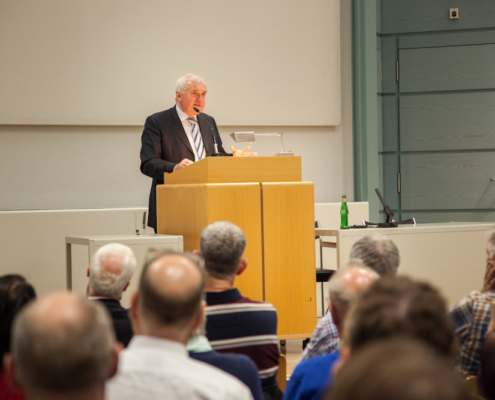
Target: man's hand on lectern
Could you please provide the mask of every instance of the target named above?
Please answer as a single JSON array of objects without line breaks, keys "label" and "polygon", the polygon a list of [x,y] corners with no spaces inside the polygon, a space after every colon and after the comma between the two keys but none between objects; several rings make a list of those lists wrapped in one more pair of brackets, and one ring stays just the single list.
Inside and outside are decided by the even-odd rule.
[{"label": "man's hand on lectern", "polygon": [[176,165],[173,170],[174,172],[187,166],[192,164],[194,163],[190,160],[186,158],[187,159],[183,159],[180,163],[176,164]]},{"label": "man's hand on lectern", "polygon": [[255,152],[250,152],[248,151],[252,148],[249,146],[248,146],[241,150],[237,150],[234,146],[231,146],[231,149],[234,157],[248,157],[255,156],[259,155]]}]

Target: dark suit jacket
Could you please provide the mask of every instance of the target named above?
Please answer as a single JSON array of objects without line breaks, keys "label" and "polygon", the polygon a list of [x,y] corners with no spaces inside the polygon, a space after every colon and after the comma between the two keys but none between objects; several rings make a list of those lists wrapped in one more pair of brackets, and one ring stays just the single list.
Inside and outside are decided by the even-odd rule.
[{"label": "dark suit jacket", "polygon": [[[194,153],[191,147],[185,131],[174,104],[172,108],[149,116],[146,120],[141,140],[142,144],[140,155],[141,160],[140,171],[153,179],[149,200],[148,225],[156,230],[157,226],[156,217],[156,185],[164,183],[163,177],[165,172],[172,173],[175,165],[186,158],[194,162]],[[219,152],[225,153],[215,120],[209,115],[202,113],[197,116],[207,157],[215,152],[211,133],[215,134]]]},{"label": "dark suit jacket", "polygon": [[109,312],[110,313],[116,336],[117,340],[122,343],[126,348],[132,337],[133,333],[131,323],[128,314],[128,310],[122,307],[118,300],[108,299],[98,299],[98,301],[102,303]]},{"label": "dark suit jacket", "polygon": [[236,377],[250,389],[254,400],[263,400],[263,397],[261,383],[258,373],[258,369],[255,363],[247,356],[239,354],[224,354],[214,351],[208,351],[206,352],[189,352],[190,357],[196,360],[204,362],[220,369]]}]

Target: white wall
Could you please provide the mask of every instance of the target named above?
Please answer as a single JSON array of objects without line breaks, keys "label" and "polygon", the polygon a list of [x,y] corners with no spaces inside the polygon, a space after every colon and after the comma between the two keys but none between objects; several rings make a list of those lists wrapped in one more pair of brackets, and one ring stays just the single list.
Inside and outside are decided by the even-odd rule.
[{"label": "white wall", "polygon": [[[118,218],[105,218],[100,222],[100,211],[90,209],[104,209],[118,213],[120,208],[146,207],[151,180],[139,173],[140,126],[44,126],[22,125],[10,126],[0,125],[0,210],[67,210],[67,219],[60,223],[65,228],[56,230],[58,237],[73,235],[96,235],[132,233],[133,226],[130,221],[124,228]],[[227,148],[234,142],[228,135],[233,131],[252,130],[259,132],[283,131],[285,148],[302,157],[303,180],[315,182],[315,203],[337,202],[344,193],[352,202],[352,132],[350,0],[341,0],[341,77],[342,123],[338,126],[272,126],[268,127],[250,126],[219,126],[223,140]],[[51,213],[30,213],[25,214],[21,230],[11,225],[16,223],[5,213],[0,215],[0,274],[18,271],[28,274],[36,284],[43,279],[43,271],[50,268],[63,269],[63,241],[46,241],[53,233],[46,222]],[[254,143],[253,149],[263,155],[270,155],[279,152],[279,142],[268,139]],[[88,221],[97,221],[87,230],[85,220],[68,218],[71,209],[86,209]],[[316,102],[318,87],[308,87],[306,102]],[[61,279],[47,285],[50,290],[63,289],[65,280]],[[260,93],[260,96],[270,96],[274,102],[283,101],[274,93]],[[55,261],[40,256],[46,252],[57,252]],[[172,105],[168,103],[163,105],[164,110]],[[320,44],[325,47],[325,37]],[[149,110],[150,114],[160,110]]]}]

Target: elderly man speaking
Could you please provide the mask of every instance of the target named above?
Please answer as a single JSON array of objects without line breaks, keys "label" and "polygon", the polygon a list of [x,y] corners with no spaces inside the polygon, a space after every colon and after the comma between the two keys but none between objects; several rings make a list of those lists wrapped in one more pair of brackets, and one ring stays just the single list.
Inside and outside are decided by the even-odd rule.
[{"label": "elderly man speaking", "polygon": [[[148,226],[156,230],[157,225],[156,216],[156,185],[164,183],[164,172],[171,173],[178,170],[215,153],[214,138],[218,146],[218,152],[226,155],[230,155],[225,152],[215,120],[210,116],[203,113],[207,91],[206,83],[201,77],[191,74],[186,74],[178,79],[176,86],[176,105],[169,109],[149,116],[146,120],[142,136],[141,159],[140,171],[153,179],[149,202]],[[249,147],[239,151],[232,146],[233,156],[247,156],[256,155],[256,153],[248,153]]]}]

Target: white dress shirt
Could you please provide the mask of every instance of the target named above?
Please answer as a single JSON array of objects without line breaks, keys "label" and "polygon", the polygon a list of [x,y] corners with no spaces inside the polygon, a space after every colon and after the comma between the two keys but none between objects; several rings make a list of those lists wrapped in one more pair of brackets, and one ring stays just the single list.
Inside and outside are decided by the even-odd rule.
[{"label": "white dress shirt", "polygon": [[[190,121],[186,120],[190,117],[182,111],[178,105],[176,105],[176,109],[180,120],[183,126],[188,139],[192,149],[193,150],[195,159],[193,161],[198,162],[199,158],[194,142],[194,138],[192,137]],[[199,123],[197,123],[197,127],[200,135],[202,139],[201,131],[200,130]],[[193,118],[197,121],[197,115]],[[202,138],[203,145],[204,145],[204,140]],[[205,147],[205,152],[206,152],[206,148]],[[206,153],[205,154],[206,157]]]},{"label": "white dress shirt", "polygon": [[164,339],[140,335],[132,338],[127,348],[120,353],[118,369],[116,376],[107,382],[105,400],[153,400],[176,399],[199,400],[238,400],[253,400],[250,390],[236,378],[214,367],[190,358],[184,345],[180,343]]}]

